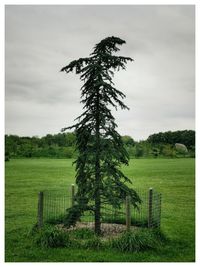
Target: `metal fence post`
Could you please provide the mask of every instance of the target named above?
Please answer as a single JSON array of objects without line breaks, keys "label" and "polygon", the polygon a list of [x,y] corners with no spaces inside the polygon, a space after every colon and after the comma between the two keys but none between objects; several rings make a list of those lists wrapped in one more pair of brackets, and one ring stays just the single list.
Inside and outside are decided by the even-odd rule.
[{"label": "metal fence post", "polygon": [[43,192],[39,192],[38,197],[38,228],[42,228],[43,224],[43,210],[44,198],[44,194]]},{"label": "metal fence post", "polygon": [[75,190],[75,186],[73,183],[71,186],[71,206],[74,206],[74,202]]},{"label": "metal fence post", "polygon": [[131,207],[130,202],[130,196],[126,196],[126,228],[128,232],[130,230],[131,222],[131,214],[130,205]]},{"label": "metal fence post", "polygon": [[153,217],[153,188],[149,188],[148,201],[148,228],[151,228],[152,227]]}]

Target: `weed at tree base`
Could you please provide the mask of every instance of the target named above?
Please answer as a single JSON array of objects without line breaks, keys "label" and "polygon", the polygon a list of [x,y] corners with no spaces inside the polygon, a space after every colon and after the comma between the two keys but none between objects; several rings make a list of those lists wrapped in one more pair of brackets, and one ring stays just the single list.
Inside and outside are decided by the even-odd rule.
[{"label": "weed at tree base", "polygon": [[55,226],[49,225],[45,225],[42,229],[38,229],[34,226],[32,230],[28,233],[33,238],[33,242],[38,246],[46,248],[72,247],[77,248],[93,249],[98,250],[106,248],[113,248],[118,250],[122,252],[133,252],[144,251],[150,249],[159,249],[167,240],[163,233],[158,230],[152,229],[137,229],[133,231],[123,232],[119,237],[115,238],[111,238],[105,241],[100,237],[95,235],[93,231],[89,229],[81,229],[71,230],[67,232]]},{"label": "weed at tree base", "polygon": [[72,244],[68,233],[61,230],[56,227],[49,225],[44,225],[42,229],[38,229],[38,230],[33,232],[32,237],[33,235],[33,242],[37,245],[46,248],[68,247]]},{"label": "weed at tree base", "polygon": [[110,247],[114,248],[122,252],[133,252],[144,251],[150,249],[159,249],[163,244],[166,239],[163,234],[156,230],[142,229],[137,229],[137,230],[125,232],[119,238],[110,240]]}]

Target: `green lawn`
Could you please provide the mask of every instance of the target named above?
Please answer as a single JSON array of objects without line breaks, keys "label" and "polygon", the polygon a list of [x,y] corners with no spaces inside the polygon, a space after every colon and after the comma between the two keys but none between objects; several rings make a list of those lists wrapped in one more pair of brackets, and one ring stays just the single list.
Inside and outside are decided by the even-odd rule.
[{"label": "green lawn", "polygon": [[29,230],[36,221],[37,209],[37,195],[39,191],[51,189],[59,190],[69,186],[74,180],[75,171],[71,159],[11,159],[11,161],[6,162],[5,195],[5,221],[6,229],[5,242],[6,246],[5,259],[8,262],[70,262],[75,261],[79,262],[86,261],[109,262],[107,261],[126,262],[163,262],[167,261],[172,262],[190,262],[195,260],[195,163],[194,159],[139,159],[131,160],[129,166],[123,167],[123,170],[127,176],[131,178],[133,184],[136,188],[147,189],[151,187],[162,193],[162,217],[161,226],[163,231],[170,240],[163,248],[158,251],[151,251],[136,253],[122,253],[111,250],[94,251],[81,249],[70,249],[66,248],[58,249],[42,249],[32,245],[27,234]]}]

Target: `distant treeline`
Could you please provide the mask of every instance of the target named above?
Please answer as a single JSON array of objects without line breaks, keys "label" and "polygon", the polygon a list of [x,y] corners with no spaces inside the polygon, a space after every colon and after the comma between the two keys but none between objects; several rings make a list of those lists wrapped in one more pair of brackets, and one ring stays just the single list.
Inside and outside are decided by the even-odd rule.
[{"label": "distant treeline", "polygon": [[[32,137],[22,137],[15,135],[5,135],[5,145],[6,161],[10,158],[24,158],[22,157],[31,158],[43,157],[56,158],[75,158],[78,152],[75,149],[75,144],[76,138],[75,133],[67,132],[69,133],[60,133],[52,135],[48,134],[45,136],[40,138],[36,136]],[[172,132],[170,131],[151,135],[145,140],[137,142],[132,137],[128,136],[122,136],[122,139],[127,150],[129,154],[130,158],[151,157],[195,157],[195,131],[191,130],[186,130],[182,131],[178,131]],[[183,146],[178,147],[174,145],[177,143],[185,145],[185,150]]]}]

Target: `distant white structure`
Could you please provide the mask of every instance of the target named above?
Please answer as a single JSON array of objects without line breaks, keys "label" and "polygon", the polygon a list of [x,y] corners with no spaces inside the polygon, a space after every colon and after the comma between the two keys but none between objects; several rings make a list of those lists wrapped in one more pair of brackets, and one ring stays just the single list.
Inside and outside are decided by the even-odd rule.
[{"label": "distant white structure", "polygon": [[181,153],[187,153],[188,151],[187,147],[183,144],[180,143],[176,143],[175,146],[176,150]]}]

